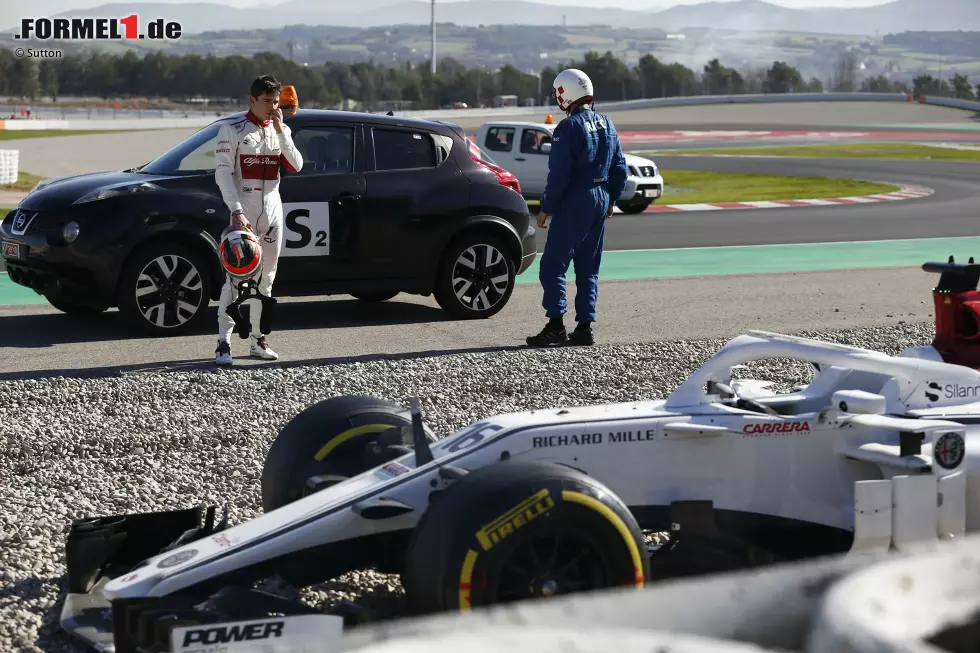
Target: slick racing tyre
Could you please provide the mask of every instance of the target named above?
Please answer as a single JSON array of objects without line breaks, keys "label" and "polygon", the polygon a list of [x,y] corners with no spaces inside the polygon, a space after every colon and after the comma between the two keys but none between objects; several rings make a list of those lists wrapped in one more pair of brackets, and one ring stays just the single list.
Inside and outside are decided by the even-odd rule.
[{"label": "slick racing tyre", "polygon": [[417,526],[408,546],[402,580],[410,612],[417,614],[458,611],[508,602],[617,587],[643,587],[649,571],[649,558],[639,526],[624,504],[603,485],[570,467],[546,462],[510,460],[489,465],[461,478],[433,500]]},{"label": "slick racing tyre", "polygon": [[440,307],[453,317],[459,319],[473,319],[488,318],[499,312],[508,302],[513,292],[516,278],[516,264],[508,256],[508,250],[500,238],[489,233],[479,231],[467,234],[451,243],[444,253],[435,283],[434,296]]},{"label": "slick racing tyre", "polygon": [[121,315],[148,336],[175,336],[196,329],[207,316],[213,282],[208,261],[199,252],[178,243],[166,241],[150,243],[137,250],[122,270],[117,289],[117,302]]},{"label": "slick racing tyre", "polygon": [[[288,422],[275,439],[265,459],[261,483],[263,511],[268,512],[411,452],[413,438],[411,412],[396,404],[371,396],[340,396],[321,401],[303,410]],[[433,443],[437,438],[431,430],[424,426],[427,439]],[[384,444],[378,442],[384,433]]]}]

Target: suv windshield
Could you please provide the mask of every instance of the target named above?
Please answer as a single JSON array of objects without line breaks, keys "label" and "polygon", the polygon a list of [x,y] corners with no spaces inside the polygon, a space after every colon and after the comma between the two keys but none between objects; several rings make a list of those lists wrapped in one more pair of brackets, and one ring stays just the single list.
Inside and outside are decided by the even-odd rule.
[{"label": "suv windshield", "polygon": [[220,121],[207,126],[179,143],[169,150],[143,167],[138,171],[150,174],[169,175],[179,175],[214,172],[215,168],[215,150],[219,129],[226,121]]}]

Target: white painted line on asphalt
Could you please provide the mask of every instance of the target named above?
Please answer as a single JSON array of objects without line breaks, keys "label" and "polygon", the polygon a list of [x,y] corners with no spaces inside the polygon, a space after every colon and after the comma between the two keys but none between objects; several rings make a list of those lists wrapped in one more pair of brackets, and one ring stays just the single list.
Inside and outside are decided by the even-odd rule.
[{"label": "white painted line on asphalt", "polygon": [[678,210],[685,211],[697,211],[720,210],[724,210],[724,208],[713,204],[687,204],[685,205],[675,205]]},{"label": "white painted line on asphalt", "polygon": [[758,208],[787,208],[786,204],[775,201],[745,201],[739,203],[746,205]]}]

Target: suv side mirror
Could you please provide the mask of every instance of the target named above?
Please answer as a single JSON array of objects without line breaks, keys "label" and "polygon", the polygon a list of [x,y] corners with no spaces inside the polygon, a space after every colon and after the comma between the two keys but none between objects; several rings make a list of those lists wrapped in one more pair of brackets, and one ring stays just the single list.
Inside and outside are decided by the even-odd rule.
[{"label": "suv side mirror", "polygon": [[552,147],[552,143],[548,142],[541,144],[540,150],[542,154],[549,154],[550,152]]}]

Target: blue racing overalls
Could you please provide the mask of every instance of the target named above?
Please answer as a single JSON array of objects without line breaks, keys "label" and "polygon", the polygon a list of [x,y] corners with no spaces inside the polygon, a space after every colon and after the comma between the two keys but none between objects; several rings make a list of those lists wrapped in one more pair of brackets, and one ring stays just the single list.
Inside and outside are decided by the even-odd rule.
[{"label": "blue racing overalls", "polygon": [[549,319],[560,318],[566,311],[565,273],[573,261],[576,279],[576,322],[595,322],[599,270],[602,254],[607,210],[622,194],[629,173],[617,132],[610,118],[587,108],[580,108],[558,123],[554,130],[547,183],[541,202],[540,210],[552,216],[544,251],[540,261],[539,278],[543,288],[543,306]]}]

